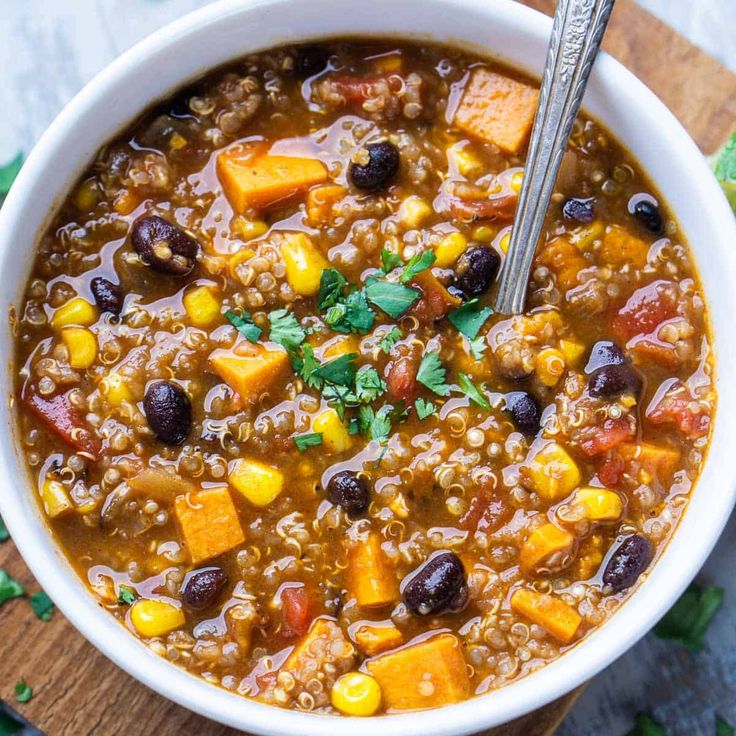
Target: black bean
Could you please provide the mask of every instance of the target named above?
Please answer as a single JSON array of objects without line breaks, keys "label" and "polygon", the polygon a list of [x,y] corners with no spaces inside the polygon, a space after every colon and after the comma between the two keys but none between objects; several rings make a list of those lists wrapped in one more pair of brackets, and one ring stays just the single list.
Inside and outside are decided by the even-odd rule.
[{"label": "black bean", "polygon": [[593,205],[595,198],[580,199],[582,198],[570,198],[563,204],[562,212],[565,219],[585,223],[591,223],[595,217],[595,213]]},{"label": "black bean", "polygon": [[327,495],[331,502],[342,507],[352,519],[361,516],[368,510],[371,498],[370,490],[366,480],[354,472],[345,470],[337,473],[330,478],[327,485]]},{"label": "black bean", "polygon": [[101,312],[108,312],[118,316],[122,310],[124,298],[120,285],[112,282],[102,277],[97,277],[91,280],[91,289],[96,303]]},{"label": "black bean", "polygon": [[398,148],[389,141],[367,144],[368,160],[367,164],[359,164],[351,162],[348,169],[348,176],[354,187],[365,191],[374,191],[385,187],[394,177],[398,171],[400,162],[400,156]]},{"label": "black bean", "polygon": [[144,400],[144,410],[149,426],[157,437],[164,443],[174,445],[181,444],[186,438],[191,428],[191,403],[186,393],[177,385],[167,381],[156,381],[149,386],[146,392]]},{"label": "black bean", "polygon": [[443,551],[434,555],[409,577],[403,588],[403,598],[408,608],[415,613],[422,615],[447,611],[458,611],[467,603],[468,593],[464,567],[460,559],[453,552]]},{"label": "black bean", "polygon": [[641,378],[634,368],[627,364],[608,365],[598,369],[589,377],[589,394],[594,397],[613,398],[628,393],[638,397],[641,392],[643,383]]},{"label": "black bean", "polygon": [[661,234],[664,228],[663,219],[658,206],[653,202],[648,199],[642,198],[632,198],[629,204],[629,210],[640,222],[647,230],[655,234]]},{"label": "black bean", "polygon": [[227,575],[220,567],[209,567],[193,571],[186,576],[181,594],[185,604],[194,609],[202,609],[210,607],[216,602],[227,583]]},{"label": "black bean", "polygon": [[155,271],[178,276],[186,276],[193,271],[199,251],[199,243],[179,227],[156,215],[141,217],[133,223],[131,239],[133,247],[143,262]]},{"label": "black bean", "polygon": [[459,258],[455,267],[455,277],[453,286],[461,292],[467,298],[471,298],[485,292],[492,284],[498,272],[501,261],[500,257],[494,249],[483,246],[470,246]]},{"label": "black bean", "polygon": [[295,64],[295,73],[300,78],[305,78],[313,76],[325,70],[329,59],[329,54],[325,48],[318,46],[305,46],[298,49]]},{"label": "black bean", "polygon": [[651,541],[646,536],[635,534],[626,538],[613,553],[606,566],[603,575],[603,582],[617,591],[621,591],[633,585],[641,574],[646,570],[652,560],[654,551]]},{"label": "black bean", "polygon": [[513,422],[519,431],[526,435],[535,435],[540,428],[541,413],[539,405],[535,398],[529,393],[522,391],[517,391],[506,394],[505,399],[505,409],[511,414]]},{"label": "black bean", "polygon": [[585,368],[585,372],[589,374],[604,366],[624,364],[628,362],[627,358],[624,353],[618,345],[611,341],[598,341],[593,346],[591,350],[588,362]]}]

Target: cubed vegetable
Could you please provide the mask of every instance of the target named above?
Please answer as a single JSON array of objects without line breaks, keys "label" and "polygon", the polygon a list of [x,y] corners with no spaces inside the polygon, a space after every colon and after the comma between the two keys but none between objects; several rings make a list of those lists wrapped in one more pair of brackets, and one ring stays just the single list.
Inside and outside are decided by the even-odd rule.
[{"label": "cubed vegetable", "polygon": [[678,450],[669,447],[643,442],[639,443],[625,442],[617,447],[617,452],[625,462],[636,465],[647,472],[652,476],[656,476],[661,480],[666,480],[672,477],[678,466],[680,455]]},{"label": "cubed vegetable", "polygon": [[95,335],[89,329],[82,327],[67,327],[62,330],[61,337],[63,342],[67,349],[69,356],[69,363],[70,367],[76,370],[85,370],[93,365],[97,357],[98,351],[97,341]]},{"label": "cubed vegetable", "polygon": [[556,386],[566,369],[566,364],[564,355],[561,351],[554,348],[545,348],[538,353],[535,362],[535,368],[537,376],[543,385],[550,387]]},{"label": "cubed vegetable", "polygon": [[241,343],[233,350],[217,349],[210,355],[209,362],[215,372],[246,402],[253,403],[276,382],[289,368],[288,354],[281,348],[267,348],[262,345]]},{"label": "cubed vegetable", "polygon": [[262,220],[250,220],[242,216],[236,216],[231,223],[231,230],[242,242],[247,242],[263,235],[268,231],[269,227],[267,223]]},{"label": "cubed vegetable", "polygon": [[561,500],[579,485],[581,476],[578,466],[563,447],[557,443],[551,442],[541,449],[527,464],[524,469],[525,481],[527,485],[546,501],[553,502]]},{"label": "cubed vegetable", "polygon": [[174,501],[174,513],[180,529],[182,538],[194,565],[217,556],[243,544],[245,538],[236,509],[227,486],[179,496]]},{"label": "cubed vegetable", "polygon": [[307,220],[311,226],[316,227],[329,225],[332,221],[334,217],[334,206],[343,199],[347,193],[347,189],[341,185],[329,184],[311,188],[307,194],[306,207]]},{"label": "cubed vegetable", "polygon": [[153,466],[146,468],[127,479],[128,485],[137,493],[149,498],[159,501],[168,502],[174,496],[195,493],[198,486],[192,481],[178,474],[173,466]]},{"label": "cubed vegetable", "polygon": [[398,584],[395,572],[381,548],[381,539],[378,533],[370,532],[364,541],[360,541],[351,547],[348,556],[348,590],[359,606],[366,607],[382,606],[396,602],[399,598]]},{"label": "cubed vegetable", "polygon": [[367,668],[380,685],[383,695],[384,706],[389,710],[407,710],[437,707],[463,700],[470,695],[470,683],[465,660],[459,640],[453,634],[443,633],[396,651],[384,654],[367,662]]},{"label": "cubed vegetable", "polygon": [[326,362],[347,354],[358,353],[360,345],[360,338],[356,335],[339,335],[320,346],[318,351],[318,355],[323,362]]},{"label": "cubed vegetable", "polygon": [[309,238],[304,233],[294,233],[285,237],[280,246],[280,251],[286,267],[286,280],[295,292],[303,296],[313,296],[318,294],[322,271],[329,268],[329,263]]},{"label": "cubed vegetable", "polygon": [[466,237],[460,232],[454,232],[445,236],[434,249],[436,258],[435,265],[441,268],[449,268],[453,266],[459,257],[468,248],[468,242]]},{"label": "cubed vegetable", "polygon": [[538,91],[529,85],[511,78],[491,71],[483,66],[474,70],[467,85],[454,119],[455,125],[462,130],[485,141],[496,145],[505,152],[515,154],[520,152],[530,133],[537,105]]},{"label": "cubed vegetable", "polygon": [[620,518],[623,511],[623,505],[620,497],[615,491],[591,487],[579,488],[574,494],[572,504],[583,507],[587,519],[594,521],[614,521]]},{"label": "cubed vegetable", "polygon": [[99,313],[96,307],[88,301],[80,297],[74,297],[63,305],[55,310],[50,322],[53,329],[58,330],[65,327],[72,326],[86,327],[95,323],[99,317]]},{"label": "cubed vegetable", "polygon": [[574,637],[582,621],[581,617],[574,608],[555,596],[548,594],[542,594],[526,588],[519,588],[511,596],[510,603],[513,610],[545,629],[550,634],[564,644],[570,643]]},{"label": "cubed vegetable", "polygon": [[566,339],[561,339],[559,342],[559,348],[564,357],[565,363],[569,366],[575,367],[586,351],[585,345],[574,340]]},{"label": "cubed vegetable", "polygon": [[565,292],[579,284],[579,273],[591,265],[580,253],[578,249],[567,240],[559,237],[543,246],[536,258],[537,263],[548,268],[555,274],[558,288]]},{"label": "cubed vegetable", "polygon": [[560,564],[563,560],[571,562],[575,539],[573,535],[551,523],[546,523],[533,531],[522,545],[519,555],[521,571],[528,575],[535,575],[549,564],[558,567],[565,566]]},{"label": "cubed vegetable", "polygon": [[47,478],[42,485],[41,494],[42,499],[46,513],[50,518],[55,518],[69,511],[73,510],[73,505],[67,492],[63,484],[59,481]]},{"label": "cubed vegetable", "polygon": [[181,608],[167,601],[156,599],[140,599],[132,605],[130,612],[131,622],[140,636],[147,638],[160,637],[184,625],[185,617]]},{"label": "cubed vegetable", "polygon": [[339,453],[346,451],[352,445],[352,440],[345,425],[340,419],[336,411],[331,407],[320,412],[313,421],[312,426],[313,431],[322,434],[322,444],[328,452]]},{"label": "cubed vegetable", "polygon": [[257,507],[266,507],[277,498],[283,490],[284,484],[284,478],[281,471],[254,460],[242,459],[236,461],[233,468],[228,477],[228,481],[244,498]]},{"label": "cubed vegetable", "polygon": [[619,225],[610,225],[605,229],[600,255],[604,262],[614,267],[620,267],[628,263],[632,264],[639,269],[647,264],[648,259],[649,245],[643,240]]},{"label": "cubed vegetable", "polygon": [[386,624],[363,624],[359,625],[354,634],[355,641],[361,652],[368,656],[373,656],[390,649],[398,647],[403,641],[403,636],[400,630],[390,622]]},{"label": "cubed vegetable", "polygon": [[273,156],[254,153],[251,147],[236,145],[219,154],[217,158],[217,174],[226,196],[236,213],[242,213],[251,208],[264,209],[278,203],[286,201],[304,192],[314,185],[324,183],[327,179],[327,169],[318,159],[283,156]]},{"label": "cubed vegetable", "polygon": [[342,630],[334,621],[324,618],[320,618],[315,620],[307,634],[296,645],[284,663],[282,670],[291,672],[297,681],[304,683],[323,669],[324,665],[328,662],[341,664],[351,663],[355,655],[354,647],[346,638]]},{"label": "cubed vegetable", "polygon": [[377,681],[372,676],[357,671],[343,674],[334,684],[331,691],[331,704],[344,715],[362,717],[373,715],[379,709],[381,702],[381,689]]},{"label": "cubed vegetable", "polygon": [[579,250],[583,252],[589,249],[593,244],[595,240],[602,238],[605,229],[603,223],[598,220],[594,220],[593,222],[579,226],[567,234],[567,240]]},{"label": "cubed vegetable", "polygon": [[110,373],[100,382],[100,389],[110,405],[117,408],[126,402],[132,402],[134,398],[132,393],[124,378],[119,373]]},{"label": "cubed vegetable", "polygon": [[192,324],[196,327],[205,328],[210,326],[217,322],[220,317],[221,307],[221,301],[212,288],[208,286],[198,286],[187,291],[183,297],[183,304],[186,312]]}]

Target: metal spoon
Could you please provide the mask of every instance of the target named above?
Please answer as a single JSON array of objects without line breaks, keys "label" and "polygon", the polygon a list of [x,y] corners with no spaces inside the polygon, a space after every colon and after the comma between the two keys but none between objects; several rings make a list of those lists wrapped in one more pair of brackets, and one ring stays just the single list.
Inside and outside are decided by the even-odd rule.
[{"label": "metal spoon", "polygon": [[495,305],[497,311],[503,314],[515,314],[523,311],[531,266],[563,155],[566,149],[571,129],[581,103],[593,63],[597,54],[615,0],[558,0],[528,153],[524,175],[507,254],[500,276]]}]

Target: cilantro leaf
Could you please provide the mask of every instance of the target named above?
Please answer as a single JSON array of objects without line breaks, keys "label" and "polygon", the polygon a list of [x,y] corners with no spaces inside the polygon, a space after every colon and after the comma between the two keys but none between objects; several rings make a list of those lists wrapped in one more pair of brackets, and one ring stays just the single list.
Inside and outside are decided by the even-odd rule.
[{"label": "cilantro leaf", "polygon": [[360,424],[358,418],[354,417],[349,420],[348,427],[348,435],[357,435],[360,431]]},{"label": "cilantro leaf", "polygon": [[0,518],[0,543],[7,541],[10,537],[9,533],[1,516]]},{"label": "cilantro leaf", "polygon": [[460,389],[469,399],[471,401],[485,410],[490,412],[490,403],[482,392],[472,381],[466,374],[462,372],[458,374],[458,381]]},{"label": "cilantro leaf", "polygon": [[371,440],[385,442],[389,435],[391,430],[391,414],[393,410],[393,405],[386,404],[380,408],[377,412],[368,406],[361,406],[359,413],[359,422],[362,433],[367,434]]},{"label": "cilantro leaf", "polygon": [[482,360],[488,345],[484,337],[479,337],[469,341],[470,350],[473,358],[476,360]]},{"label": "cilantro leaf", "polygon": [[255,343],[261,338],[262,330],[253,321],[251,315],[247,312],[238,313],[232,310],[227,310],[224,315],[229,322],[250,342]]},{"label": "cilantro leaf", "polygon": [[421,296],[420,292],[415,289],[404,286],[400,284],[370,278],[366,284],[365,289],[365,294],[368,301],[393,318],[397,318],[406,312]]},{"label": "cilantro leaf", "polygon": [[308,343],[303,343],[300,355],[292,354],[292,362],[295,372],[299,374],[308,386],[315,389],[320,389],[322,384],[321,380],[313,374],[321,366],[315,357],[313,347]]},{"label": "cilantro leaf", "polygon": [[484,323],[494,311],[489,307],[484,307],[479,303],[477,299],[473,299],[448,314],[448,319],[456,329],[471,340],[475,339]]},{"label": "cilantro leaf", "polygon": [[382,265],[381,270],[384,275],[389,273],[396,268],[402,265],[403,261],[401,257],[398,254],[394,253],[386,248],[383,248],[381,252],[381,259]]},{"label": "cilantro leaf", "polygon": [[732,736],[736,733],[736,729],[732,726],[724,719],[719,716],[716,716],[715,729],[715,736]]},{"label": "cilantro leaf", "polygon": [[318,307],[321,312],[335,305],[341,299],[344,288],[348,283],[344,276],[337,270],[332,268],[322,270],[318,296]]},{"label": "cilantro leaf", "polygon": [[635,719],[635,727],[625,736],[667,736],[666,729],[660,724],[655,721],[647,714],[639,713]]},{"label": "cilantro leaf", "polygon": [[11,599],[25,595],[25,589],[18,581],[11,577],[9,575],[5,570],[0,569],[0,605]]},{"label": "cilantro leaf", "polygon": [[715,156],[714,165],[714,170],[716,177],[719,181],[735,213],[736,213],[736,133],[734,133],[721,151]]},{"label": "cilantro leaf", "polygon": [[137,600],[138,596],[137,592],[127,585],[120,585],[119,588],[117,602],[120,605],[131,605]]},{"label": "cilantro leaf", "polygon": [[42,621],[47,622],[51,620],[54,614],[55,606],[47,594],[43,590],[31,595],[29,600],[32,608],[37,618]]},{"label": "cilantro leaf", "polygon": [[437,353],[429,352],[424,355],[420,364],[416,377],[419,382],[436,394],[440,396],[447,396],[450,392],[450,387],[445,381],[446,371]]},{"label": "cilantro leaf", "polygon": [[415,254],[407,263],[400,277],[400,283],[406,284],[412,281],[418,274],[432,266],[437,258],[432,250],[426,250],[421,253]]},{"label": "cilantro leaf", "polygon": [[416,399],[414,406],[416,410],[418,419],[423,420],[432,415],[436,412],[436,407],[431,401],[427,401],[420,397]]},{"label": "cilantro leaf", "polygon": [[384,353],[388,354],[391,350],[402,337],[402,332],[398,327],[394,326],[379,342],[379,347]]},{"label": "cilantro leaf", "polygon": [[341,356],[327,363],[321,365],[313,371],[312,375],[327,382],[347,387],[351,387],[355,379],[356,371],[355,361],[358,356],[355,352]]},{"label": "cilantro leaf", "polygon": [[321,445],[323,440],[323,434],[320,432],[314,432],[294,436],[293,438],[296,446],[300,452],[304,452],[308,447]]},{"label": "cilantro leaf", "polygon": [[269,313],[270,332],[269,339],[280,344],[289,351],[295,351],[304,341],[306,337],[306,333],[299,323],[295,315],[286,309],[279,309]]},{"label": "cilantro leaf", "polygon": [[27,703],[31,698],[33,694],[32,688],[27,684],[23,678],[22,678],[15,684],[14,689],[16,697],[16,701],[20,703]]},{"label": "cilantro leaf", "polygon": [[0,168],[0,200],[8,193],[13,182],[17,176],[22,166],[24,158],[22,152],[20,152],[9,162]]},{"label": "cilantro leaf", "polygon": [[354,332],[365,333],[372,328],[376,315],[370,307],[362,290],[353,289],[346,297],[329,308],[325,317],[326,324],[336,331],[346,333]]},{"label": "cilantro leaf", "polygon": [[364,403],[370,403],[387,391],[387,385],[373,366],[362,366],[358,371],[355,378],[355,393],[359,402]]},{"label": "cilantro leaf", "polygon": [[714,586],[701,586],[697,584],[691,584],[674,605],[655,627],[654,632],[659,638],[674,640],[689,650],[697,652],[703,650],[705,633],[713,618],[723,602],[724,589]]}]

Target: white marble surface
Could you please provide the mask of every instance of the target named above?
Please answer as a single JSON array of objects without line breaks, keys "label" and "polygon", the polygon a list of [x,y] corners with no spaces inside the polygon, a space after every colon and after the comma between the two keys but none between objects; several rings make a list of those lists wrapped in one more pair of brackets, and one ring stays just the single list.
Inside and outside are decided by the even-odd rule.
[{"label": "white marble surface", "polygon": [[[140,38],[175,18],[206,3],[202,0],[0,0],[0,163],[7,161],[19,150],[27,152],[63,105],[101,68]],[[695,655],[650,635],[594,680],[560,730],[560,736],[616,736],[627,732],[637,711],[647,710],[668,727],[668,736],[712,736],[716,711],[736,725],[736,579],[733,572],[736,555],[736,519],[732,520],[720,543],[700,575],[701,581],[718,583],[726,588],[726,602],[709,632],[707,650]],[[736,71],[736,0],[640,0],[644,5]]]}]

